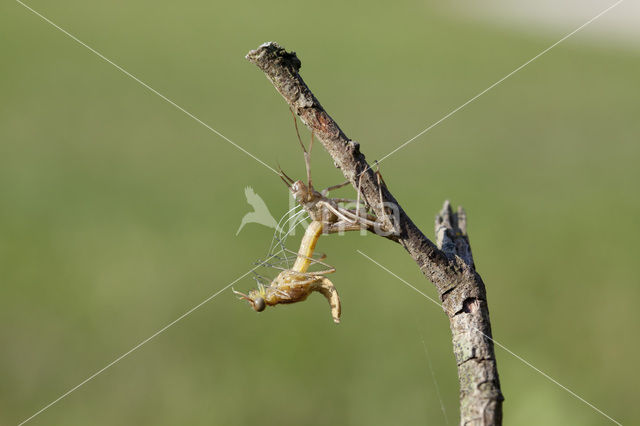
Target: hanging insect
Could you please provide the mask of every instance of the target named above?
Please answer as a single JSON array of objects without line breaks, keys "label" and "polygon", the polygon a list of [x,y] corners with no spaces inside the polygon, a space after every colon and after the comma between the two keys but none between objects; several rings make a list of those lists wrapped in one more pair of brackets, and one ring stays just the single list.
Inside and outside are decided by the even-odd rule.
[{"label": "hanging insect", "polygon": [[330,267],[326,270],[313,272],[308,271],[310,265],[315,262],[322,263],[321,261],[313,258],[313,253],[318,240],[323,231],[323,223],[318,221],[312,221],[308,227],[302,239],[295,263],[291,269],[283,269],[267,288],[258,282],[258,289],[249,291],[248,295],[233,290],[242,299],[247,300],[255,311],[260,312],[268,306],[293,303],[304,301],[313,292],[320,292],[329,302],[334,323],[340,323],[341,307],[340,300],[336,289],[332,282],[323,275],[335,272],[335,268]]},{"label": "hanging insect", "polygon": [[[304,301],[313,292],[319,292],[329,301],[334,322],[340,323],[341,307],[340,301],[335,285],[323,275],[335,272],[335,268],[324,263],[313,257],[316,244],[322,234],[366,229],[387,232],[383,224],[371,213],[367,211],[365,205],[361,202],[359,192],[356,200],[327,197],[330,191],[346,186],[349,182],[333,186],[319,192],[314,189],[311,177],[310,157],[314,139],[312,134],[308,151],[302,142],[294,115],[294,121],[298,140],[303,151],[307,176],[307,184],[300,180],[294,181],[281,170],[281,178],[289,188],[296,201],[309,215],[312,220],[303,237],[293,267],[283,268],[276,278],[267,287],[258,281],[258,288],[246,294],[234,291],[242,299],[246,300],[255,311],[261,312],[268,306],[293,303]],[[321,263],[330,269],[310,273],[309,268],[312,263]],[[343,207],[345,203],[355,203],[355,209]]]},{"label": "hanging insect", "polygon": [[[390,229],[371,212],[367,210],[366,205],[360,200],[360,188],[358,188],[357,200],[342,198],[332,198],[328,197],[329,192],[343,187],[349,184],[349,181],[329,187],[319,192],[315,190],[312,183],[310,158],[314,140],[314,136],[312,132],[308,151],[300,138],[296,117],[293,115],[296,132],[299,143],[303,151],[307,176],[307,184],[300,180],[295,181],[280,170],[281,178],[289,188],[296,202],[306,210],[312,220],[323,222],[323,232],[328,234],[349,231],[354,231],[364,229],[387,235],[394,234],[394,230]],[[347,208],[342,204],[355,204],[355,208]],[[381,179],[380,173],[376,172],[379,188]],[[363,175],[361,173],[359,181],[360,186]],[[382,196],[380,192],[380,203],[382,204]]]}]

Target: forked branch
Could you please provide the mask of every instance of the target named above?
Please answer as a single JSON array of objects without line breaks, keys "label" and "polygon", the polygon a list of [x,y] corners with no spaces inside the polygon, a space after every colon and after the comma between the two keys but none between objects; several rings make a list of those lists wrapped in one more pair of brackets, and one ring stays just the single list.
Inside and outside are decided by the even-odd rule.
[{"label": "forked branch", "polygon": [[[425,276],[436,286],[444,310],[450,321],[455,359],[457,363],[460,386],[460,400],[461,424],[486,425],[501,425],[503,396],[501,392],[493,346],[485,287],[481,278],[476,272],[466,232],[466,217],[462,209],[454,214],[448,202],[437,217],[436,224],[437,245],[427,238],[411,220],[390,192],[382,180],[378,179],[360,151],[360,144],[348,138],[324,109],[305,83],[299,73],[302,64],[294,52],[288,52],[276,43],[269,42],[248,53],[247,59],[258,66],[265,74],[292,109],[315,135],[332,157],[336,165],[380,220],[390,229],[394,229],[397,240],[409,253]],[[396,205],[398,213],[394,221],[385,209],[385,205]]]}]

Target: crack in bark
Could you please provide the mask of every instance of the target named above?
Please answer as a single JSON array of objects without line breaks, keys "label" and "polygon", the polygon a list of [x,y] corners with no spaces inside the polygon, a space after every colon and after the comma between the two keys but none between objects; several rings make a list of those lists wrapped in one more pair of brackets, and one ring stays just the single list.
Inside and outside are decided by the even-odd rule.
[{"label": "crack in bark", "polygon": [[[481,358],[474,356],[457,363],[458,368],[459,367],[464,364],[469,362],[470,361],[474,361],[478,363],[485,362],[493,362],[496,360],[493,358]],[[491,380],[492,381],[487,380],[480,383],[478,383],[478,386],[482,384],[482,383],[486,383],[490,382],[492,383],[495,381]]]}]

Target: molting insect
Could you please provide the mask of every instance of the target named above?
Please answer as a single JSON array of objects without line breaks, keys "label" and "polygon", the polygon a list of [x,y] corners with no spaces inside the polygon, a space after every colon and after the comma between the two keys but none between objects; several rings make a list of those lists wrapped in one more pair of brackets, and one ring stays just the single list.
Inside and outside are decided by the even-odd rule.
[{"label": "molting insect", "polygon": [[[330,191],[346,186],[349,182],[333,186],[319,192],[314,189],[311,177],[310,157],[314,139],[312,132],[309,150],[303,145],[298,129],[297,122],[294,114],[294,121],[298,140],[303,151],[307,175],[307,184],[300,180],[294,181],[281,170],[281,178],[288,187],[296,201],[308,214],[312,221],[305,231],[293,267],[283,269],[267,287],[258,281],[258,288],[250,291],[246,294],[234,291],[242,299],[246,300],[256,312],[261,312],[268,306],[293,303],[304,301],[313,292],[320,292],[329,302],[334,322],[340,323],[341,305],[336,288],[324,275],[335,272],[334,268],[322,262],[323,256],[319,259],[313,259],[315,247],[322,233],[339,233],[347,231],[363,230],[391,233],[366,207],[360,199],[360,190],[356,200],[327,197]],[[309,268],[312,263],[321,263],[329,269],[310,273]],[[355,204],[355,209],[344,207],[346,203]],[[281,227],[277,226],[276,235]],[[288,251],[283,246],[281,251]],[[382,194],[379,200],[382,204]],[[303,212],[299,211],[294,217]],[[376,177],[381,178],[378,172]]]},{"label": "molting insect", "polygon": [[313,292],[320,292],[329,302],[334,323],[340,323],[341,308],[340,299],[333,283],[323,275],[335,272],[334,268],[330,267],[326,270],[314,272],[307,271],[313,262],[323,263],[319,260],[313,259],[313,253],[318,240],[323,230],[322,222],[312,221],[308,227],[302,239],[300,248],[295,263],[291,269],[283,269],[267,288],[259,283],[257,290],[252,290],[247,294],[233,291],[243,299],[248,301],[254,310],[260,312],[268,306],[293,303],[304,301]]},{"label": "molting insect", "polygon": [[[323,222],[323,233],[339,233],[347,231],[366,230],[387,235],[394,234],[394,230],[377,218],[365,205],[360,198],[360,185],[364,174],[360,174],[357,199],[335,198],[328,198],[329,192],[343,187],[349,184],[349,181],[329,187],[319,192],[315,190],[312,183],[310,158],[314,140],[314,136],[311,132],[311,139],[308,151],[300,138],[296,119],[294,114],[294,123],[298,140],[303,152],[307,176],[307,184],[300,180],[295,181],[280,170],[281,178],[289,188],[297,203],[307,211],[312,220]],[[376,172],[379,188],[381,179],[380,173]],[[381,192],[379,194],[380,205],[384,205]],[[355,205],[355,208],[346,208],[348,204]]]}]

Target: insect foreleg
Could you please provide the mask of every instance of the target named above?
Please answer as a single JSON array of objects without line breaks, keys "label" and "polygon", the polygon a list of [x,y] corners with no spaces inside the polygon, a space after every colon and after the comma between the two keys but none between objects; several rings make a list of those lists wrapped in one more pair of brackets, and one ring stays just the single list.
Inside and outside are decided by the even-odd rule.
[{"label": "insect foreleg", "polygon": [[329,194],[329,192],[339,189],[346,186],[350,184],[350,180],[349,182],[348,180],[344,182],[339,184],[328,187],[320,191],[321,195],[325,197]]}]

